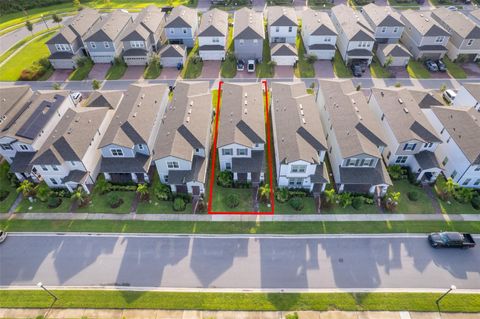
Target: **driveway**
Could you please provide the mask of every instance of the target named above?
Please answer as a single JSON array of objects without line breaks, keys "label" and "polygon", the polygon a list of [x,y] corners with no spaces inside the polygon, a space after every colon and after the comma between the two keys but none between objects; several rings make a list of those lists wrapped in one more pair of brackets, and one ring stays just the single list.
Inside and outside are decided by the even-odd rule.
[{"label": "driveway", "polygon": [[250,73],[245,70],[243,71],[237,71],[235,78],[238,79],[257,79],[256,72],[250,72]]},{"label": "driveway", "polygon": [[319,60],[314,62],[314,67],[315,73],[317,78],[329,78],[327,79],[335,78],[335,75],[333,69],[333,65],[331,61],[329,60]]},{"label": "driveway", "polygon": [[51,81],[63,82],[67,80],[69,75],[74,71],[70,69],[57,69],[59,70],[55,70],[48,80]]},{"label": "driveway", "polygon": [[143,74],[145,69],[145,66],[128,66],[126,70],[122,79],[133,80],[139,79],[143,78]]},{"label": "driveway", "polygon": [[203,13],[204,12],[208,11],[211,5],[211,1],[209,0],[198,0],[197,9],[198,11]]},{"label": "driveway", "polygon": [[164,67],[160,75],[157,79],[170,80],[175,80],[179,76],[180,72],[176,67]]},{"label": "driveway", "polygon": [[434,79],[449,79],[451,78],[448,72],[430,72],[431,78]]},{"label": "driveway", "polygon": [[409,78],[409,75],[406,68],[402,66],[396,66],[394,67],[389,67],[389,69],[391,73],[394,78]]},{"label": "driveway", "polygon": [[293,79],[294,75],[294,68],[291,66],[275,66],[274,71],[274,78]]},{"label": "driveway", "polygon": [[263,12],[265,8],[266,4],[266,1],[264,0],[253,0],[252,3],[252,9],[258,12]]},{"label": "driveway", "polygon": [[100,64],[94,64],[87,78],[88,79],[104,80],[106,75],[108,71],[111,66],[112,65],[107,63],[104,63]]},{"label": "driveway", "polygon": [[462,66],[468,77],[480,77],[480,66],[476,63],[463,63]]},{"label": "driveway", "polygon": [[221,61],[204,61],[203,64],[202,72],[200,76],[200,78],[205,79],[215,79],[219,77],[221,65]]}]

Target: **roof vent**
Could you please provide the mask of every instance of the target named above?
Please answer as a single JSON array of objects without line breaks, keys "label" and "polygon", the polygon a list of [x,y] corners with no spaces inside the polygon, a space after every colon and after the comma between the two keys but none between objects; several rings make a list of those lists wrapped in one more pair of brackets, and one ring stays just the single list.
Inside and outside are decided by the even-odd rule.
[{"label": "roof vent", "polygon": [[190,108],[187,113],[190,114],[192,113],[192,109]]},{"label": "roof vent", "polygon": [[247,108],[244,109],[244,114],[247,114]]},{"label": "roof vent", "polygon": [[359,109],[356,105],[354,108],[357,113],[359,112]]},{"label": "roof vent", "polygon": [[404,112],[408,114],[409,112],[409,110],[405,107],[403,108]]},{"label": "roof vent", "polygon": [[186,123],[189,123],[190,122],[190,118],[189,115],[186,119]]},{"label": "roof vent", "polygon": [[[248,97],[248,93],[246,91],[244,96],[245,96],[246,99]],[[277,101],[278,101],[278,100],[277,99]]]},{"label": "roof vent", "polygon": [[424,14],[422,13],[419,15],[422,17],[424,17]]},{"label": "roof vent", "polygon": [[248,103],[247,99],[246,101],[245,99],[244,104],[247,105]]},{"label": "roof vent", "polygon": [[384,92],[382,90],[380,93],[383,98],[384,96]]},{"label": "roof vent", "polygon": [[145,95],[146,94],[142,94],[141,97],[141,99],[144,99]]},{"label": "roof vent", "polygon": [[190,101],[190,106],[193,106],[193,100]]},{"label": "roof vent", "polygon": [[304,117],[302,118],[302,122],[305,126],[306,122],[306,121]]},{"label": "roof vent", "polygon": [[137,116],[137,112],[134,112],[133,117],[135,118]]},{"label": "roof vent", "polygon": [[304,111],[302,110],[300,110],[300,113],[303,118],[304,115]]},{"label": "roof vent", "polygon": [[299,106],[300,110],[303,110],[303,106],[300,102]]},{"label": "roof vent", "polygon": [[356,101],[353,99],[351,99],[351,102],[354,104],[356,104]]},{"label": "roof vent", "polygon": [[401,104],[403,104],[404,103],[402,99],[400,98],[398,98],[398,102]]}]

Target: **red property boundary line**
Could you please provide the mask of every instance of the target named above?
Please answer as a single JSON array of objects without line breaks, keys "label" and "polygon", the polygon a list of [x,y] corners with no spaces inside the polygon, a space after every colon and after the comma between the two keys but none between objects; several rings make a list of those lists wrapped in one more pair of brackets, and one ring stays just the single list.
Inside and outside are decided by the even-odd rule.
[{"label": "red property boundary line", "polygon": [[215,181],[215,170],[217,149],[218,127],[220,112],[220,102],[222,91],[223,81],[219,81],[215,120],[215,132],[212,151],[211,149],[211,169],[209,191],[208,210],[208,214],[240,215],[274,215],[274,197],[272,185],[273,185],[273,168],[271,150],[271,139],[268,101],[268,85],[266,80],[261,81],[265,92],[265,112],[266,116],[265,123],[267,130],[267,142],[268,160],[269,174],[270,196],[271,211],[263,212],[255,212],[251,211],[243,212],[222,212],[212,211],[212,206],[213,188]]}]

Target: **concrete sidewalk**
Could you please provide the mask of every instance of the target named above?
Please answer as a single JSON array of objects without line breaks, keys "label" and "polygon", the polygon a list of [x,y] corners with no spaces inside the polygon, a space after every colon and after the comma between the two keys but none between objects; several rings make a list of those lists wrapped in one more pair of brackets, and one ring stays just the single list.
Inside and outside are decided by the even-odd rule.
[{"label": "concrete sidewalk", "polygon": [[[68,318],[77,319],[83,318],[114,319],[118,318],[135,319],[208,319],[282,319],[290,312],[272,311],[204,311],[163,310],[120,309],[54,309],[47,313],[48,318],[64,319]],[[480,314],[454,313],[443,313],[427,312],[354,312],[332,311],[321,312],[317,311],[298,311],[299,319],[477,319]],[[47,309],[16,309],[0,308],[0,318],[35,318],[38,316],[45,316]]]},{"label": "concrete sidewalk", "polygon": [[73,213],[64,212],[66,213],[4,213],[0,214],[0,220],[12,219],[23,220],[119,220],[126,221],[130,220],[147,221],[183,221],[198,222],[202,221],[223,222],[298,222],[302,221],[307,222],[331,222],[340,221],[344,222],[353,221],[357,222],[366,221],[473,221],[480,221],[480,214],[398,214],[394,213],[390,214],[304,214],[286,215],[282,214],[274,215],[219,215],[199,214],[195,215],[187,214],[136,214],[132,213],[122,214]]}]

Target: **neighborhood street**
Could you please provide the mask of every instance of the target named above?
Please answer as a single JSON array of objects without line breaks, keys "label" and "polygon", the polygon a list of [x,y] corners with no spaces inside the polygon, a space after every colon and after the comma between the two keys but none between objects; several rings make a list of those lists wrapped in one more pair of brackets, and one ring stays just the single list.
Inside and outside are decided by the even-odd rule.
[{"label": "neighborhood street", "polygon": [[431,249],[424,235],[320,236],[280,237],[268,236],[182,236],[178,235],[138,236],[51,234],[12,234],[0,247],[0,286],[32,286],[40,281],[49,286],[121,286],[131,287],[269,289],[280,288],[305,289],[338,288],[342,289],[379,288],[446,288],[453,284],[460,289],[475,289],[480,287],[480,248],[461,250],[453,249]]}]

